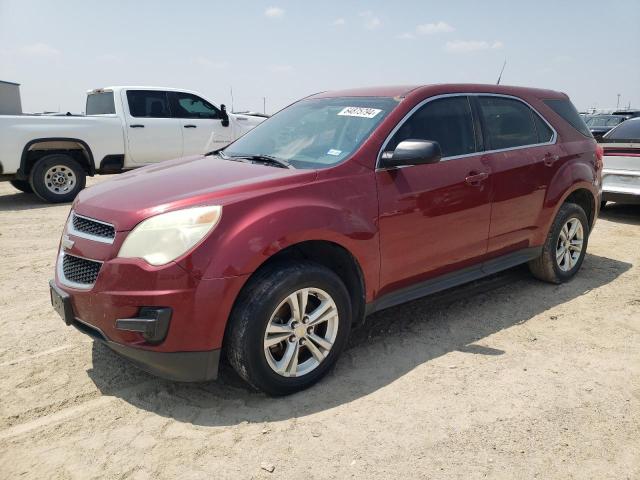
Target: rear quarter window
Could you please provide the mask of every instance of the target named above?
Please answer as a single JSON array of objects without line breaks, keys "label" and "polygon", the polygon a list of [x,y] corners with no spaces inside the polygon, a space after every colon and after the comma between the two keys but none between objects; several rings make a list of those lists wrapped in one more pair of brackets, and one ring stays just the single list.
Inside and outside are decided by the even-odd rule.
[{"label": "rear quarter window", "polygon": [[548,100],[543,100],[545,104],[551,108],[556,113],[582,134],[587,137],[592,137],[592,134],[582,118],[572,103],[567,99],[546,99]]}]

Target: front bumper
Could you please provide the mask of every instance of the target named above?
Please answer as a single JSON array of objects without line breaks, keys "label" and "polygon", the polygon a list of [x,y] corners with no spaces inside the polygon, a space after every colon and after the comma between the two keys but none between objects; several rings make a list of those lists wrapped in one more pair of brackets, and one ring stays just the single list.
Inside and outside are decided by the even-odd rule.
[{"label": "front bumper", "polygon": [[[57,286],[54,281],[50,281],[51,298],[52,304],[67,325],[70,325],[94,339],[104,344],[122,356],[128,359],[139,368],[160,377],[175,381],[196,382],[211,380],[217,378],[220,349],[200,351],[165,352],[131,346],[111,341],[99,327],[87,323],[76,317],[72,302],[72,296]],[[115,321],[130,331],[138,331],[144,335],[153,335],[166,329],[170,320],[170,308],[157,309],[155,316],[147,312],[139,318],[120,319]]]},{"label": "front bumper", "polygon": [[170,380],[195,382],[216,379],[225,327],[234,302],[247,277],[243,276],[215,279],[196,279],[175,263],[158,268],[150,266],[140,259],[104,259],[95,283],[87,289],[74,289],[57,273],[51,287],[68,297],[68,309],[72,312],[67,323],[106,345],[144,370]]}]

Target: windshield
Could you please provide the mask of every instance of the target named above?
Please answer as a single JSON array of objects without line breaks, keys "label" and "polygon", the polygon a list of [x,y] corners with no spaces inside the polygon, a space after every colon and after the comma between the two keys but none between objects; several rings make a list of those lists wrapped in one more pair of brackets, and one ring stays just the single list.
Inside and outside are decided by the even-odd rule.
[{"label": "windshield", "polygon": [[224,150],[224,155],[237,157],[270,156],[287,161],[295,168],[312,169],[329,167],[342,161],[352,154],[368,137],[385,116],[397,105],[398,101],[391,98],[371,97],[341,97],[303,100],[281,111],[252,130]]},{"label": "windshield", "polygon": [[608,116],[595,116],[590,118],[586,121],[587,125],[591,127],[612,127],[617,125],[623,121],[626,117]]}]

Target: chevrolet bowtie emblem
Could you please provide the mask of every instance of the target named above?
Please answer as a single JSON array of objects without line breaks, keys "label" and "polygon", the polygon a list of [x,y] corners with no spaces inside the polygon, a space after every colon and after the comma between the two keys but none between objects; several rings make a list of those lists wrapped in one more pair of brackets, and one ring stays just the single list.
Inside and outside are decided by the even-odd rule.
[{"label": "chevrolet bowtie emblem", "polygon": [[68,235],[64,235],[62,239],[62,248],[68,250],[72,248],[75,242],[73,240],[72,241]]}]

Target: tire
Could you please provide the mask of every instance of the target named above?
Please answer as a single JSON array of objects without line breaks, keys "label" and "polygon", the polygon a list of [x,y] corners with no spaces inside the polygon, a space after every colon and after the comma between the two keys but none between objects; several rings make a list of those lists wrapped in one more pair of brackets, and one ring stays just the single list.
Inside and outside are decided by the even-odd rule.
[{"label": "tire", "polygon": [[[336,274],[323,266],[310,262],[301,261],[295,263],[274,265],[257,274],[241,292],[231,315],[225,340],[225,347],[229,362],[242,378],[255,388],[273,396],[287,395],[310,387],[323,377],[335,363],[347,343],[352,321],[350,297],[344,284]],[[312,319],[308,325],[312,324],[314,315],[322,313],[321,300],[329,307],[319,318],[329,314],[329,319],[310,327],[304,324],[307,320],[291,325],[291,321],[299,321],[303,315],[296,315],[287,299],[299,299],[298,292],[308,288],[307,306],[306,311]],[[286,356],[289,351],[298,352],[296,364],[286,362]],[[333,342],[329,349],[324,348],[318,339]],[[278,373],[278,364],[282,367]],[[331,310],[338,315],[331,315]]]},{"label": "tire", "polygon": [[[589,234],[589,224],[585,212],[579,205],[572,203],[566,203],[561,206],[551,227],[540,256],[529,262],[529,269],[536,278],[547,282],[559,284],[568,281],[577,273],[581,266],[587,249]],[[577,225],[575,222],[579,222],[575,233],[568,244],[560,235],[564,232],[564,236],[573,225]],[[570,258],[565,253],[557,260],[557,254],[567,251],[566,246],[570,243],[574,246],[568,249]],[[578,253],[576,250],[577,240],[581,240],[581,247]],[[579,238],[580,229],[582,229],[581,239]],[[564,231],[565,226],[570,227]]]},{"label": "tire", "polygon": [[27,193],[33,193],[33,189],[31,187],[29,182],[24,180],[11,180],[10,182],[12,186],[22,192]]},{"label": "tire", "polygon": [[86,180],[86,175],[84,170],[80,164],[70,156],[65,154],[51,154],[43,157],[36,163],[31,172],[30,177],[30,185],[36,195],[44,201],[52,203],[60,203],[72,201],[85,186]]}]

